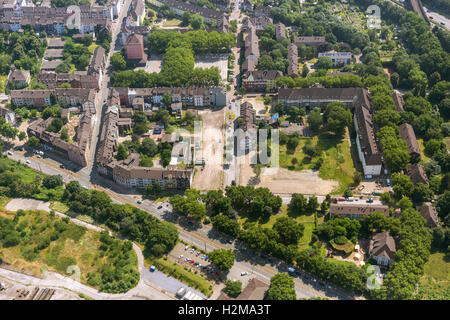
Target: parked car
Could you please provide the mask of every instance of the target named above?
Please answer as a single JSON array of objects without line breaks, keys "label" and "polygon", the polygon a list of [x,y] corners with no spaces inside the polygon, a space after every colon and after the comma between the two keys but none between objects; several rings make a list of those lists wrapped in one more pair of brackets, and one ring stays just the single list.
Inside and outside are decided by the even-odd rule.
[{"label": "parked car", "polygon": [[244,276],[248,274],[248,273],[244,271],[245,272],[241,272],[241,276]]},{"label": "parked car", "polygon": [[196,256],[199,256],[201,253],[199,250],[196,254]]},{"label": "parked car", "polygon": [[157,269],[156,268],[153,264],[150,268],[150,271],[153,272]]},{"label": "parked car", "polygon": [[26,160],[26,163],[29,164],[31,163],[30,160]]},{"label": "parked car", "polygon": [[184,257],[184,255],[180,255],[178,258],[180,259]]},{"label": "parked car", "polygon": [[157,207],[157,209],[161,209],[162,207],[162,205],[161,205]]},{"label": "parked car", "polygon": [[193,248],[190,253],[193,254],[195,251],[195,249]]},{"label": "parked car", "polygon": [[201,260],[204,260],[206,256],[204,254],[201,258]]},{"label": "parked car", "polygon": [[139,200],[138,199],[137,204],[141,204],[143,202]]},{"label": "parked car", "polygon": [[11,151],[7,151],[8,156],[9,155],[13,155],[13,154]]},{"label": "parked car", "polygon": [[188,244],[185,248],[185,250],[186,252],[189,248]]},{"label": "parked car", "polygon": [[195,261],[194,260],[190,260],[189,263],[193,264]]}]

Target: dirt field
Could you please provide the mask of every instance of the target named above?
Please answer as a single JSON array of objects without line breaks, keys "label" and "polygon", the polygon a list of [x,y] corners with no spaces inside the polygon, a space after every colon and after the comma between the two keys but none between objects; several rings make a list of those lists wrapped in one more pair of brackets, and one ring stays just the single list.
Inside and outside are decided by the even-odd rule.
[{"label": "dirt field", "polygon": [[196,56],[195,59],[195,63],[194,67],[197,68],[199,67],[202,68],[218,67],[219,70],[223,81],[227,81],[228,61],[228,55],[222,54],[224,55],[208,55]]},{"label": "dirt field", "polygon": [[[246,185],[250,184],[256,187],[268,187],[272,193],[289,194],[299,193],[304,194],[325,195],[331,192],[334,188],[338,186],[338,181],[324,180],[319,177],[317,172],[310,170],[304,170],[299,172],[291,171],[283,168],[279,168],[277,173],[270,175],[264,175],[263,172],[258,180],[251,177],[255,176],[251,167],[248,163],[240,166],[240,178],[239,185]],[[255,181],[259,183],[256,184],[252,183]]]},{"label": "dirt field", "polygon": [[196,157],[197,159],[204,158],[205,162],[205,167],[197,166],[196,168],[196,172],[193,180],[192,187],[201,190],[221,189],[223,186],[223,166],[222,166],[224,150],[223,137],[223,133],[222,128],[224,124],[224,110],[215,111],[207,110],[203,110],[198,113],[202,116],[203,124],[203,137],[202,141],[203,145],[203,155],[201,155],[201,151]]}]

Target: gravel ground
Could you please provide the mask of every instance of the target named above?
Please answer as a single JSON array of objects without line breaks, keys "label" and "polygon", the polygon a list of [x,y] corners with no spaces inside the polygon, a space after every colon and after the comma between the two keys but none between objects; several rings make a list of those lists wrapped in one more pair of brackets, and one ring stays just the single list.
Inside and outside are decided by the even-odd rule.
[{"label": "gravel ground", "polygon": [[17,199],[12,199],[5,207],[6,210],[12,211],[16,211],[20,209],[25,210],[41,210],[50,211],[49,207],[50,203],[32,199],[16,198]]}]

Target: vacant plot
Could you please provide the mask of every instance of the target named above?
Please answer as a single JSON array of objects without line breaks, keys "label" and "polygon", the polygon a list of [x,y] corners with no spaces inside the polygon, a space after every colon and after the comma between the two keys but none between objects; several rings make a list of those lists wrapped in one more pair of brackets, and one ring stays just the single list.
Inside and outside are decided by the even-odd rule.
[{"label": "vacant plot", "polygon": [[194,67],[204,68],[217,67],[219,70],[221,77],[222,80],[225,81],[227,80],[228,62],[228,55],[224,54],[216,54],[214,55],[201,55],[195,56],[195,63]]},{"label": "vacant plot", "polygon": [[441,252],[437,252],[430,255],[429,259],[424,268],[424,274],[419,283],[419,298],[425,300],[450,300],[450,288],[449,284],[450,280],[450,259],[444,255],[446,254]]},{"label": "vacant plot", "polygon": [[309,195],[326,195],[336,189],[339,185],[337,181],[329,180],[325,180],[319,177],[319,173],[316,171],[308,170],[304,170],[300,172],[291,171],[283,168],[279,168],[276,174],[270,175],[261,175],[260,181],[255,187],[265,187],[269,188],[271,192],[279,194],[290,194],[299,193]]},{"label": "vacant plot", "polygon": [[2,75],[1,77],[0,75],[0,93],[3,93],[5,89],[7,80],[7,76],[6,75]]},{"label": "vacant plot", "polygon": [[30,199],[16,198],[17,199],[13,199],[6,204],[5,209],[9,211],[16,211],[20,209],[25,210],[39,210],[50,211],[49,207],[50,203],[41,201],[39,200]]},{"label": "vacant plot", "polygon": [[171,19],[169,20],[164,20],[162,24],[163,27],[173,27],[178,26],[180,25],[182,21],[178,19]]},{"label": "vacant plot", "polygon": [[224,111],[222,110],[215,111],[207,110],[203,110],[198,113],[202,116],[203,126],[202,149],[200,154],[196,155],[196,159],[204,158],[205,162],[205,167],[196,167],[196,172],[193,179],[192,187],[199,190],[207,190],[222,189],[223,185],[223,162],[224,146],[222,128],[224,124]]}]

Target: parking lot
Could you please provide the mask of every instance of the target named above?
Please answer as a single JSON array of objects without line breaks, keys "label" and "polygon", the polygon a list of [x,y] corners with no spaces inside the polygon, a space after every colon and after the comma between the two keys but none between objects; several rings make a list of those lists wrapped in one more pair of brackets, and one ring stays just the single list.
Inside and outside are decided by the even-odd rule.
[{"label": "parking lot", "polygon": [[182,266],[188,268],[192,272],[198,271],[205,274],[209,276],[213,279],[218,279],[219,274],[214,268],[211,264],[211,262],[208,258],[208,255],[197,249],[194,249],[189,246],[186,246],[182,244],[178,244],[171,252],[169,255],[172,259]]}]

